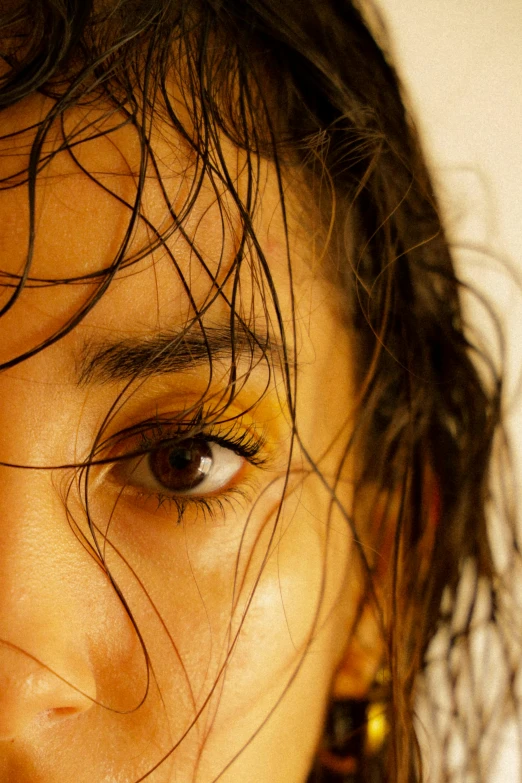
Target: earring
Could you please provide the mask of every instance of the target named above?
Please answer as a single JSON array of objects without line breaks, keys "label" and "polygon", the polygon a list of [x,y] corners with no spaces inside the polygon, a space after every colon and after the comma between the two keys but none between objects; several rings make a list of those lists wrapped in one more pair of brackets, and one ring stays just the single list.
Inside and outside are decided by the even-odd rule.
[{"label": "earring", "polygon": [[365,700],[342,700],[332,702],[326,720],[323,746],[319,753],[319,763],[325,772],[324,783],[356,783],[360,780],[362,763],[364,753],[366,726],[366,716],[369,702]]},{"label": "earring", "polygon": [[388,731],[388,723],[386,706],[389,674],[386,670],[381,670],[375,684],[371,689],[368,698],[364,700],[344,699],[333,700],[327,715],[322,745],[318,753],[317,764],[309,783],[371,783],[387,779],[383,773],[383,759]]}]

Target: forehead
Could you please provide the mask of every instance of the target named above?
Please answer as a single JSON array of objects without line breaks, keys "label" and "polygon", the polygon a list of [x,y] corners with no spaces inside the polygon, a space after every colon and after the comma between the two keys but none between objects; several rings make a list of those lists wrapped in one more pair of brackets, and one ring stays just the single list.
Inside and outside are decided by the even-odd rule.
[{"label": "forehead", "polygon": [[[207,251],[218,242],[237,242],[241,231],[239,201],[249,202],[248,211],[256,215],[259,231],[261,211],[267,212],[265,226],[274,236],[281,227],[278,213],[279,187],[274,168],[269,162],[258,158],[251,160],[224,137],[219,139],[219,147],[197,153],[159,113],[152,118],[147,139],[143,139],[143,131],[124,115],[104,106],[76,107],[49,124],[46,115],[54,109],[51,100],[36,96],[3,113],[0,143],[0,203],[3,215],[1,240],[4,245],[13,235],[26,239],[10,264],[13,268],[25,261],[30,199],[34,196],[35,227],[53,227],[53,232],[37,231],[34,258],[39,275],[58,279],[89,274],[106,268],[123,238],[122,232],[135,217],[137,195],[139,191],[139,219],[134,221],[132,242],[126,254],[127,260],[142,247],[154,244],[154,236],[160,234],[178,242],[177,255],[183,258],[182,235],[206,250],[208,259],[215,254]],[[49,259],[49,250],[56,251],[56,259]],[[255,195],[248,194],[249,188],[255,188]],[[39,251],[45,241],[45,253]]]},{"label": "forehead", "polygon": [[[126,349],[109,355],[127,361],[134,338],[140,345],[163,332],[178,331],[193,323],[195,331],[231,323],[231,313],[257,335],[262,345],[275,336],[298,361],[300,434],[318,450],[326,449],[335,428],[344,425],[352,380],[350,335],[341,327],[338,315],[343,295],[315,271],[310,211],[300,211],[294,188],[285,179],[285,214],[281,204],[281,182],[272,162],[251,159],[223,139],[221,161],[215,153],[205,168],[161,118],[155,122],[147,148],[149,158],[143,167],[143,148],[136,130],[98,109],[74,110],[64,119],[65,131],[55,122],[44,141],[34,188],[26,178],[38,123],[47,110],[44,98],[7,114],[0,150],[0,304],[6,306],[23,274],[32,240],[32,257],[21,294],[0,319],[0,363],[10,370],[0,376],[0,398],[16,401],[17,416],[5,407],[13,427],[25,416],[31,429],[48,420],[44,449],[52,450],[57,434],[56,415],[99,419],[115,396],[114,386],[93,384],[78,390],[79,358],[88,357],[83,379],[93,380],[92,359],[107,343]],[[233,358],[230,350],[214,374],[214,355],[197,365],[198,376],[188,371],[150,378],[135,399],[136,406],[153,405],[177,393],[204,396],[211,375],[219,398],[226,401]],[[282,411],[289,390],[280,352],[268,353],[269,364],[249,357],[247,344],[246,363],[238,367],[239,392],[248,407],[268,394],[276,417]],[[56,406],[56,389],[70,401],[61,411]]]},{"label": "forehead", "polygon": [[[198,312],[211,322],[229,316],[232,295],[247,319],[267,319],[268,290],[259,256],[268,261],[282,309],[289,311],[290,285],[287,238],[295,245],[293,264],[301,264],[305,243],[295,241],[300,221],[296,219],[286,232],[280,201],[280,184],[274,166],[266,160],[251,160],[224,138],[220,143],[220,156],[210,153],[204,162],[161,117],[155,117],[149,140],[143,144],[135,127],[102,105],[71,110],[62,120],[52,123],[40,141],[42,120],[53,106],[48,99],[38,97],[6,112],[0,147],[0,271],[2,275],[1,303],[5,305],[32,257],[23,294],[2,321],[2,332],[10,336],[9,349],[4,341],[2,361],[42,341],[83,306],[110,276],[111,282],[103,297],[82,322],[81,329],[116,329],[124,335],[185,323]],[[41,150],[32,183],[26,174],[34,163],[31,156],[40,142]],[[241,214],[249,202],[249,215]]]}]

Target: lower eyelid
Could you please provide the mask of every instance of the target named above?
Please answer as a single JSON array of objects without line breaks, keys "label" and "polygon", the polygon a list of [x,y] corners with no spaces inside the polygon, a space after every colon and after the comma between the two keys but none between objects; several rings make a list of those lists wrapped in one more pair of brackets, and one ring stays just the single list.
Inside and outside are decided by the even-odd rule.
[{"label": "lower eyelid", "polygon": [[257,482],[244,481],[239,485],[230,487],[219,493],[204,496],[190,495],[168,495],[135,487],[129,487],[124,492],[119,494],[117,504],[122,503],[125,509],[125,520],[128,520],[127,511],[130,507],[141,516],[145,514],[153,519],[162,518],[169,522],[174,520],[176,524],[186,521],[190,513],[190,522],[197,521],[215,521],[219,519],[225,521],[229,511],[235,513],[244,511],[258,494]]}]

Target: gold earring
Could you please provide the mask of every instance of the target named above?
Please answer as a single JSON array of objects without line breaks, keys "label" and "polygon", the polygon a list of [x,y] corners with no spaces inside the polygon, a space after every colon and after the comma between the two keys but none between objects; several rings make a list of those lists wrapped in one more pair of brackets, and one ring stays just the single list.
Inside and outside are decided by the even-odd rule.
[{"label": "gold earring", "polygon": [[378,769],[382,767],[384,752],[389,731],[387,708],[390,676],[388,670],[381,670],[366,699],[336,699],[332,701],[327,716],[322,746],[319,751],[317,765],[309,783],[359,783],[386,778],[378,776]]}]

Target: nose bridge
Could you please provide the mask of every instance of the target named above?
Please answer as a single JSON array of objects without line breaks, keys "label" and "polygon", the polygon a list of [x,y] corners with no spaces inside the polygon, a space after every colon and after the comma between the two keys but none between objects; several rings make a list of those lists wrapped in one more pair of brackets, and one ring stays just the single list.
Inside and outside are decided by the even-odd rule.
[{"label": "nose bridge", "polygon": [[91,560],[71,529],[64,506],[50,471],[0,467],[0,739],[13,736],[40,714],[59,716],[86,710],[91,706],[96,690],[94,674],[92,670],[85,618],[88,612],[80,576]]}]

